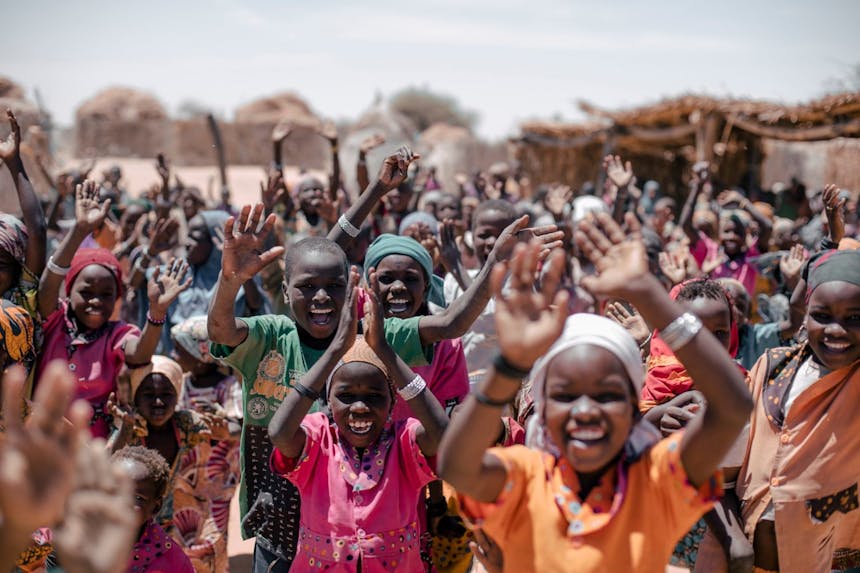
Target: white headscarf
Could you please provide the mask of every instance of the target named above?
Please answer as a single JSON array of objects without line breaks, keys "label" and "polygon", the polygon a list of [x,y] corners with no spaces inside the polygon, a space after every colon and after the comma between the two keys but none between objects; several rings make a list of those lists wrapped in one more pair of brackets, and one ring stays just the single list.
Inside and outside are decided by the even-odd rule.
[{"label": "white headscarf", "polygon": [[[597,346],[611,352],[622,364],[632,384],[636,397],[640,395],[644,381],[645,373],[638,346],[633,338],[622,326],[608,318],[593,314],[579,313],[568,316],[562,333],[546,354],[537,361],[531,370],[532,396],[535,407],[535,415],[529,425],[529,444],[557,456],[561,454],[550,439],[545,423],[545,386],[547,370],[552,360],[561,353],[576,346],[587,344]],[[653,425],[639,423],[634,428],[630,438],[640,437],[650,444],[654,441]],[[641,440],[636,439],[636,450],[642,445]]]}]

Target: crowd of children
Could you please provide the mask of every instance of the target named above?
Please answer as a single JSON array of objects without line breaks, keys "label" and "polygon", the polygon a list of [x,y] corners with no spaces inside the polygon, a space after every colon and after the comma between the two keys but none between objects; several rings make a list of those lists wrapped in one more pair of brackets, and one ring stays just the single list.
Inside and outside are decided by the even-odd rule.
[{"label": "crowd of children", "polygon": [[4,372],[0,457],[0,571],[221,573],[229,570],[227,541],[230,501],[238,495],[242,536],[255,539],[252,573],[319,571],[376,572],[664,571],[670,564],[698,572],[831,572],[860,567],[860,514],[854,405],[860,401],[860,254],[857,195],[830,186],[802,198],[791,220],[783,208],[715,180],[711,165],[695,164],[680,213],[652,180],[639,190],[632,166],[615,156],[605,158],[603,187],[532,186],[522,174],[503,165],[459,179],[458,188],[446,190],[408,147],[390,154],[372,179],[365,158],[385,140],[377,135],[362,143],[357,172],[361,193],[349,194],[340,176],[336,129],[320,130],[331,145],[335,168],[327,183],[307,174],[290,190],[282,173],[281,145],[291,130],[280,125],[272,135],[275,156],[256,205],[208,204],[201,193],[173,177],[163,155],[156,163],[162,186],[133,198],[122,186],[118,168],[97,181],[78,171],[60,174],[56,198],[39,199],[21,161],[21,130],[9,111],[12,135],[0,145],[0,159],[14,181],[21,217],[0,214],[0,351]]}]

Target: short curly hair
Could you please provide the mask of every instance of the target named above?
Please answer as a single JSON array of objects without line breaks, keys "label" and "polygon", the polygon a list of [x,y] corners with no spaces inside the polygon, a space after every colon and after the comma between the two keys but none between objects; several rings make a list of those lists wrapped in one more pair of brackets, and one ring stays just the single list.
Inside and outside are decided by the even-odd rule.
[{"label": "short curly hair", "polygon": [[152,479],[156,487],[156,492],[159,497],[163,497],[166,492],[170,476],[170,467],[164,457],[156,450],[140,446],[126,446],[113,454],[112,459],[115,462],[122,460],[130,460],[139,463],[147,469],[147,478]]}]

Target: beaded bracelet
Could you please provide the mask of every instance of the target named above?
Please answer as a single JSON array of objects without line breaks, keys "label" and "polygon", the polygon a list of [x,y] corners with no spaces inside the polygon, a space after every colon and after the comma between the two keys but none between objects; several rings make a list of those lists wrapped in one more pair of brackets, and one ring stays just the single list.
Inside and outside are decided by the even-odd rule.
[{"label": "beaded bracelet", "polygon": [[147,311],[146,318],[147,322],[155,326],[163,326],[166,322],[166,317],[163,319],[157,320],[159,319],[154,319],[149,312],[150,311]]}]

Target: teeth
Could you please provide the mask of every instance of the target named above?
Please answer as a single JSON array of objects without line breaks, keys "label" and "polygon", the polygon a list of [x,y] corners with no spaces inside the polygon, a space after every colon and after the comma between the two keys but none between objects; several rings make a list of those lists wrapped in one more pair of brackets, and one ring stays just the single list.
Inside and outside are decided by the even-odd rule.
[{"label": "teeth", "polygon": [[579,428],[569,434],[572,439],[578,440],[589,441],[602,439],[606,435],[603,430],[595,428]]},{"label": "teeth", "polygon": [[312,314],[316,314],[325,315],[329,314],[334,311],[330,309],[325,310],[317,309],[311,309],[310,312]]},{"label": "teeth", "polygon": [[353,421],[349,423],[349,427],[352,432],[356,434],[366,434],[371,430],[373,423],[368,421]]},{"label": "teeth", "polygon": [[844,351],[850,348],[850,343],[844,342],[824,341],[824,345],[830,349],[836,351]]}]

